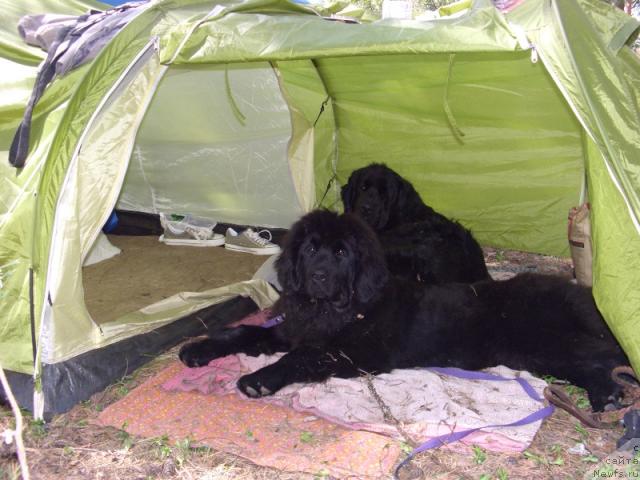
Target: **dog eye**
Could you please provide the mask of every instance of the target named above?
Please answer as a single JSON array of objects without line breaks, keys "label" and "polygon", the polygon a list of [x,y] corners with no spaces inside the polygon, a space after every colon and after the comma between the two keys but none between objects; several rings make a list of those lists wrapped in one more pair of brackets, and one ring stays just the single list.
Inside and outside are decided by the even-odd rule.
[{"label": "dog eye", "polygon": [[313,245],[309,245],[306,250],[308,254],[310,254],[312,255],[316,253],[316,247]]},{"label": "dog eye", "polygon": [[360,188],[362,191],[366,191],[368,187],[366,184],[362,184],[360,187]]},{"label": "dog eye", "polygon": [[335,255],[339,257],[345,257],[347,254],[346,250],[342,248],[338,248],[335,252]]}]

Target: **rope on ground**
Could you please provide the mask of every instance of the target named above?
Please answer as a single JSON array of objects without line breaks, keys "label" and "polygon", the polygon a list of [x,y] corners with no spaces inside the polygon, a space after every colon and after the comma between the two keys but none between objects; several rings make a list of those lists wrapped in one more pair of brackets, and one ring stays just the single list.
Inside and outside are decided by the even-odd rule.
[{"label": "rope on ground", "polygon": [[[361,371],[362,376],[365,380],[370,393],[377,403],[387,424],[394,425],[406,444],[412,449],[416,449],[419,443],[411,437],[405,429],[403,425],[392,413],[390,407],[386,404],[377,391],[373,383],[374,376],[367,372]],[[394,479],[400,479],[400,470],[403,470],[402,478],[408,480],[412,479],[419,480],[425,479],[423,470],[416,466],[411,464],[412,455],[410,455],[396,467],[393,476]]]},{"label": "rope on ground", "polygon": [[406,431],[403,427],[403,425],[391,412],[390,408],[379,395],[373,383],[373,376],[369,373],[364,373],[363,376],[366,381],[369,390],[382,412],[384,420],[389,424],[394,426],[402,437],[406,444],[413,448],[415,448],[418,444]]},{"label": "rope on ground", "polygon": [[14,432],[10,432],[15,439],[17,453],[23,480],[29,480],[30,478],[29,471],[22,434],[23,430],[23,418],[16,400],[11,389],[3,368],[0,364],[0,380],[6,396],[10,404],[16,420],[16,428]]}]

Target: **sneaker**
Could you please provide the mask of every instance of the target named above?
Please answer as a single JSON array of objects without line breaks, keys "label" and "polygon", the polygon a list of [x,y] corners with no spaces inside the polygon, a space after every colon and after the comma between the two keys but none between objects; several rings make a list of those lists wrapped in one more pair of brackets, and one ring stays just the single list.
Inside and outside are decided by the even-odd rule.
[{"label": "sneaker", "polygon": [[[279,246],[271,242],[272,238],[271,233],[267,230],[262,230],[257,232],[249,228],[245,230],[240,234],[231,228],[227,228],[225,239],[225,248],[230,250],[250,253],[258,255],[271,255],[279,253],[281,250]],[[268,235],[268,238],[261,236],[261,234]]]},{"label": "sneaker", "polygon": [[220,234],[214,233],[213,229],[216,223],[209,220],[196,218],[189,215],[185,216],[167,215],[160,213],[160,222],[164,229],[164,234],[159,237],[159,241],[171,246],[198,246],[202,247],[219,246],[225,244],[225,237]]}]

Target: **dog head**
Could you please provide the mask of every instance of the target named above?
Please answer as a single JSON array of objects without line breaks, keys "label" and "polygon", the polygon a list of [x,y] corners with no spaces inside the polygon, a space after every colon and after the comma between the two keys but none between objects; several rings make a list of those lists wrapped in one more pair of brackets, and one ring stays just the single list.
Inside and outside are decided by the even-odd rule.
[{"label": "dog head", "polygon": [[341,195],[345,212],[352,212],[360,217],[376,231],[381,231],[407,221],[419,220],[411,217],[420,214],[422,210],[426,208],[420,197],[411,184],[393,170],[382,164],[372,164],[363,168],[353,171],[346,185],[342,186]]},{"label": "dog head", "polygon": [[347,309],[355,302],[366,304],[375,298],[387,281],[388,273],[382,249],[374,232],[358,218],[347,214],[341,215],[323,210],[317,210],[306,215],[293,225],[284,242],[283,250],[276,264],[279,280],[285,293],[301,294],[313,301],[328,301],[337,309]]}]

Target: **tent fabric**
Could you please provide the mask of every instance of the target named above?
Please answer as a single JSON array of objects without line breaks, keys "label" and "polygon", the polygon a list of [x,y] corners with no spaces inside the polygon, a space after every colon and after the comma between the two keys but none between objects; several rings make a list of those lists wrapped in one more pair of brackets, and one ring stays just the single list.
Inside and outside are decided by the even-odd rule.
[{"label": "tent fabric", "polygon": [[[223,1],[157,0],[147,3],[91,61],[55,80],[34,107],[28,162],[23,169],[12,169],[6,162],[8,147],[28,100],[42,52],[17,42],[4,18],[0,24],[0,179],[0,317],[7,319],[0,329],[0,363],[15,371],[39,376],[43,362],[58,362],[142,334],[216,300],[175,292],[187,302],[149,307],[153,313],[135,312],[104,327],[90,317],[84,305],[81,266],[103,223],[115,207],[155,213],[214,214],[219,222],[265,224],[286,229],[300,213],[320,205],[340,210],[339,190],[352,170],[374,161],[384,162],[411,180],[427,203],[470,228],[482,244],[566,256],[566,214],[585,197],[593,204],[594,294],[599,307],[636,367],[640,367],[639,296],[634,286],[640,283],[640,168],[636,154],[640,145],[639,89],[640,65],[628,45],[637,32],[638,22],[597,0],[523,0],[503,14],[487,0],[468,1],[470,8],[451,17],[428,21],[387,20],[365,25],[326,21],[310,9],[282,0]],[[81,2],[68,2],[68,8],[50,9],[45,1],[30,0],[24,7],[6,6],[15,23],[18,13],[79,13]]]},{"label": "tent fabric", "polygon": [[[303,8],[282,0],[251,0],[238,3],[229,3],[215,15],[208,18],[192,33],[192,26],[202,20],[193,20],[191,24],[180,24],[170,29],[161,38],[161,62],[175,64],[190,63],[224,63],[238,61],[273,60],[294,60],[298,59],[386,54],[480,51],[494,51],[513,50],[517,48],[517,41],[502,15],[487,1],[482,1],[465,16],[431,23],[404,23],[400,21],[384,21],[366,25],[329,22],[307,10],[307,15],[291,15]],[[276,22],[271,21],[272,17],[261,12],[283,12]]]},{"label": "tent fabric", "polygon": [[592,216],[603,219],[592,225],[592,246],[594,254],[593,277],[598,287],[593,290],[598,307],[605,316],[611,328],[636,369],[637,360],[640,356],[640,341],[634,333],[638,328],[638,320],[640,316],[640,292],[637,286],[638,262],[640,255],[640,243],[637,238],[637,230],[629,218],[629,211],[621,193],[611,181],[611,174],[600,152],[592,141],[588,143],[589,187]]},{"label": "tent fabric", "polygon": [[[482,244],[509,246],[521,250],[567,255],[566,230],[557,227],[579,198],[583,172],[581,141],[577,123],[554,89],[549,77],[540,73],[541,67],[531,63],[529,52],[515,52],[506,57],[484,53],[434,54],[417,59],[407,55],[398,55],[389,61],[382,56],[358,58],[345,62],[340,59],[326,59],[318,62],[333,96],[338,99],[337,122],[340,126],[338,139],[339,159],[337,174],[343,184],[347,181],[349,173],[363,163],[386,162],[414,184],[427,203],[469,227]],[[366,95],[347,81],[357,75],[370,78]],[[447,81],[449,85],[447,102],[454,120],[463,136],[455,136],[445,103]],[[543,99],[540,92],[549,92]]]},{"label": "tent fabric", "polygon": [[[636,93],[623,74],[623,63],[610,53],[609,44],[613,41],[620,43],[620,32],[630,33],[640,27],[640,23],[621,13],[617,14],[618,24],[611,22],[616,9],[606,9],[607,15],[602,16],[606,22],[594,21],[585,11],[597,12],[598,4],[595,0],[555,2],[545,8],[541,7],[544,16],[548,21],[545,28],[532,29],[530,35],[536,48],[543,53],[543,59],[548,69],[563,77],[561,84],[574,107],[585,124],[588,133],[598,143],[615,176],[614,180],[621,188],[636,223],[640,215],[640,200],[636,183],[640,176],[640,162],[633,153],[640,145],[640,120]],[[594,35],[584,36],[584,31],[592,31]],[[522,17],[515,17],[513,21],[519,21]]]}]

